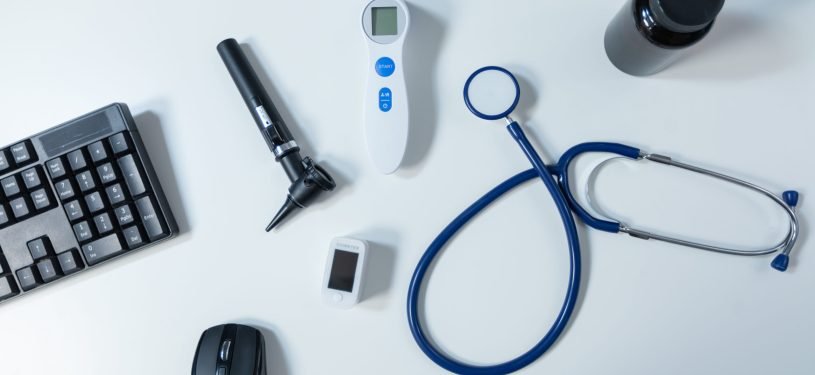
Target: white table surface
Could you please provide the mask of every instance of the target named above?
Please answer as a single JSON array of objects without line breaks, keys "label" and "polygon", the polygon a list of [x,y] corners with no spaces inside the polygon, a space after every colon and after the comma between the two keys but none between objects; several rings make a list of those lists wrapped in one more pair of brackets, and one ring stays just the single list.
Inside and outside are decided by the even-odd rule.
[{"label": "white table surface", "polygon": [[[177,238],[0,306],[0,372],[4,374],[187,374],[200,333],[212,325],[235,321],[260,327],[266,335],[270,374],[443,374],[416,346],[406,323],[405,300],[410,276],[423,250],[448,221],[489,188],[529,165],[502,126],[479,121],[466,110],[461,98],[462,83],[473,70],[488,63],[507,66],[521,77],[525,97],[516,115],[550,163],[574,143],[597,140],[622,142],[744,177],[778,192],[794,187],[802,192],[802,236],[787,274],[769,268],[770,256],[756,258],[719,255],[580,228],[585,266],[580,304],[566,333],[545,356],[521,372],[531,374],[815,374],[815,299],[815,251],[810,237],[814,221],[808,194],[815,193],[811,152],[815,131],[815,51],[811,40],[815,1],[730,0],[710,35],[684,60],[657,76],[641,79],[621,74],[605,59],[603,31],[623,1],[411,0],[413,22],[406,53],[412,111],[412,136],[405,165],[396,175],[379,175],[367,158],[362,128],[362,105],[367,56],[359,25],[363,1],[71,1],[7,1],[0,5],[0,144],[8,144],[115,101],[126,102],[133,112],[183,233]],[[427,285],[428,328],[439,345],[459,359],[484,364],[508,359],[528,349],[547,330],[564,297],[568,259],[560,223],[540,183],[526,185],[469,226],[441,258]],[[767,201],[731,187],[653,165],[617,163],[602,171],[596,183],[600,204],[637,224],[750,246],[773,242],[785,228],[784,217]],[[325,200],[292,218],[275,234],[262,231],[283,200],[289,183],[263,142],[214,48],[228,36],[247,44],[277,104],[305,150],[335,175],[340,187]],[[374,243],[364,302],[348,312],[321,303],[320,286],[329,239],[342,235],[355,235]],[[581,176],[592,165],[581,160]]]}]

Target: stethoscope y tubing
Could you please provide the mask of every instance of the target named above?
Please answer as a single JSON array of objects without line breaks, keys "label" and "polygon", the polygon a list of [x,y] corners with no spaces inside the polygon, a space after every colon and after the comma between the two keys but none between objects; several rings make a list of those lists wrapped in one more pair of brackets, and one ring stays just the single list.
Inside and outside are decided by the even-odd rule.
[{"label": "stethoscope y tubing", "polygon": [[[418,263],[411,280],[408,293],[407,310],[409,325],[414,338],[421,350],[438,365],[454,373],[467,375],[494,374],[505,374],[514,372],[534,362],[550,348],[565,329],[577,303],[581,273],[580,245],[575,223],[567,201],[550,171],[537,154],[518,123],[513,121],[506,127],[522,149],[534,168],[518,174],[494,188],[469,207],[451,222],[430,245]],[[433,346],[423,331],[418,311],[418,303],[423,280],[434,259],[449,240],[469,221],[498,198],[519,185],[536,176],[541,179],[555,202],[566,232],[570,257],[570,271],[566,297],[553,325],[546,334],[533,348],[516,358],[501,364],[486,366],[471,366],[450,358]]]}]

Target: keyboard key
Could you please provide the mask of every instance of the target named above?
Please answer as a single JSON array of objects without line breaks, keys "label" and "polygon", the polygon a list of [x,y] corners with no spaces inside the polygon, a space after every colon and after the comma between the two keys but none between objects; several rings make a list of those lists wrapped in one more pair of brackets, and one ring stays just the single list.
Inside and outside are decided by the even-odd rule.
[{"label": "keyboard key", "polygon": [[32,160],[32,153],[28,140],[15,145],[11,147],[11,152],[15,162],[19,165],[25,164]]},{"label": "keyboard key", "polygon": [[26,216],[30,213],[30,209],[27,202],[26,202],[25,198],[21,197],[10,202],[10,204],[13,214],[16,219],[20,219]]},{"label": "keyboard key", "polygon": [[0,277],[0,301],[14,296],[20,293],[19,291],[13,277],[10,275]]},{"label": "keyboard key", "polygon": [[67,154],[68,163],[73,171],[78,171],[85,168],[87,166],[87,162],[83,152],[79,149],[74,151]]},{"label": "keyboard key", "polygon": [[9,157],[6,151],[7,150],[0,150],[0,173],[4,173],[7,169],[11,168],[11,165]]},{"label": "keyboard key", "polygon": [[47,258],[37,262],[37,269],[42,281],[45,283],[47,283],[57,279],[62,276],[62,272],[55,263],[53,259]]},{"label": "keyboard key", "polygon": [[10,218],[7,210],[5,206],[5,205],[0,204],[0,227],[1,227],[5,225],[10,222]]},{"label": "keyboard key", "polygon": [[38,169],[36,168],[31,168],[22,172],[22,178],[25,185],[28,189],[33,189],[41,185],[41,181]]},{"label": "keyboard key", "polygon": [[57,259],[59,266],[63,272],[64,275],[68,275],[79,271],[84,267],[82,261],[79,256],[78,249],[72,249],[58,255]]},{"label": "keyboard key", "polygon": [[102,261],[120,254],[125,251],[124,250],[118,236],[116,234],[112,234],[82,246],[82,250],[89,265],[94,265]]},{"label": "keyboard key", "polygon": [[32,257],[35,260],[46,257],[49,252],[50,242],[47,237],[40,237],[27,243],[27,246]]},{"label": "keyboard key", "polygon": [[120,226],[124,226],[133,222],[134,222],[134,217],[131,211],[130,205],[124,205],[119,207],[114,210],[117,220]]},{"label": "keyboard key", "polygon": [[134,249],[140,246],[144,243],[141,232],[138,226],[135,225],[130,227],[123,230],[123,235],[130,249]]},{"label": "keyboard key", "polygon": [[89,241],[92,237],[92,233],[87,221],[83,221],[73,225],[73,229],[76,237],[79,242]]},{"label": "keyboard key", "polygon": [[96,169],[102,184],[107,184],[113,182],[118,178],[113,167],[112,163],[106,163]]},{"label": "keyboard key", "polygon": [[95,188],[96,186],[95,182],[93,178],[93,175],[91,171],[86,171],[81,173],[76,176],[76,181],[79,187],[82,192],[86,192]]},{"label": "keyboard key", "polygon": [[72,184],[69,179],[65,179],[57,182],[54,185],[56,191],[59,198],[63,201],[71,198],[75,196],[75,192]]},{"label": "keyboard key", "polygon": [[149,196],[139,199],[136,203],[137,209],[139,213],[139,216],[150,240],[153,241],[164,237],[168,234],[162,221],[158,216],[154,204]]},{"label": "keyboard key", "polygon": [[110,216],[106,213],[94,217],[94,222],[96,226],[97,232],[101,235],[106,234],[114,229],[113,223],[111,221]]},{"label": "keyboard key", "polygon": [[75,200],[64,204],[64,207],[69,220],[74,221],[82,218],[84,214],[79,201]]},{"label": "keyboard key", "polygon": [[109,201],[111,205],[115,205],[126,200],[125,195],[119,183],[106,188],[106,193]]},{"label": "keyboard key", "polygon": [[111,146],[112,150],[115,154],[119,154],[124,153],[130,150],[130,145],[128,137],[125,133],[119,133],[109,137],[109,142]]},{"label": "keyboard key", "polygon": [[87,148],[92,160],[95,162],[99,162],[108,158],[108,154],[102,141],[98,141],[88,146]]},{"label": "keyboard key", "polygon": [[21,269],[16,272],[17,278],[23,291],[28,291],[42,284],[42,282],[38,273],[33,267],[34,266],[30,266]]},{"label": "keyboard key", "polygon": [[89,195],[85,196],[85,201],[89,211],[93,214],[105,209],[105,205],[99,192],[94,192]]},{"label": "keyboard key", "polygon": [[134,197],[138,196],[146,192],[145,183],[142,178],[135,160],[132,154],[130,154],[118,159],[118,164],[131,195]]},{"label": "keyboard key", "polygon": [[49,161],[46,164],[47,169],[52,179],[57,179],[65,176],[66,172],[65,167],[61,158],[57,158]]},{"label": "keyboard key", "polygon": [[47,208],[51,205],[51,201],[45,189],[38,189],[30,194],[35,210],[39,211]]},{"label": "keyboard key", "polygon": [[20,193],[21,189],[16,175],[13,175],[0,180],[1,185],[6,197],[11,197]]}]

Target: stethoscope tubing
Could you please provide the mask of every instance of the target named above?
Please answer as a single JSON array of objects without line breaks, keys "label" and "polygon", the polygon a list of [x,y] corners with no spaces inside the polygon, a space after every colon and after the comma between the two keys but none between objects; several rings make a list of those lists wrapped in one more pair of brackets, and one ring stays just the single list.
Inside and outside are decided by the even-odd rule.
[{"label": "stethoscope tubing", "polygon": [[[506,374],[514,372],[532,363],[544,354],[557,340],[566,327],[574,311],[579,295],[581,268],[580,244],[575,222],[567,201],[548,167],[543,162],[525,135],[519,124],[512,122],[507,128],[532,164],[534,168],[518,174],[500,184],[479,199],[453,220],[434,240],[422,256],[415,270],[409,286],[407,304],[407,314],[411,332],[420,349],[433,361],[450,372],[467,375]],[[547,188],[556,205],[566,232],[570,258],[570,270],[566,296],[562,306],[552,326],[542,339],[531,349],[514,359],[500,364],[488,366],[472,366],[450,358],[433,346],[422,328],[418,306],[423,280],[434,259],[453,236],[468,222],[498,198],[519,185],[538,176]]]}]

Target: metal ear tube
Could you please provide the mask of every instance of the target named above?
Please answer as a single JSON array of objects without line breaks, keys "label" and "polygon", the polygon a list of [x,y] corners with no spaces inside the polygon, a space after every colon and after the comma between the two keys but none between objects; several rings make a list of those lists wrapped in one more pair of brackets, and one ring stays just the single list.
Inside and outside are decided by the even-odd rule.
[{"label": "metal ear tube", "polygon": [[[789,229],[784,238],[775,244],[756,249],[730,247],[690,240],[644,230],[602,213],[602,209],[598,206],[596,201],[587,194],[588,205],[596,213],[602,216],[603,220],[618,223],[617,228],[610,231],[627,234],[633,237],[641,239],[661,241],[688,247],[731,255],[754,256],[770,254],[780,252],[772,262],[770,266],[779,271],[786,271],[789,263],[789,256],[799,236],[800,227],[795,209],[798,201],[799,192],[790,190],[779,196],[766,189],[755,184],[735,177],[676,160],[668,156],[641,151],[634,160],[655,162],[666,166],[679,168],[705,176],[715,178],[755,192],[769,199],[785,212],[789,219]],[[607,163],[613,160],[624,160],[625,158],[616,157],[604,161],[594,167],[591,172],[592,176]]]},{"label": "metal ear tube", "polygon": [[300,148],[271,100],[237,41],[233,39],[227,39],[218,44],[217,49],[234,82],[245,102],[269,148],[275,156],[275,160],[281,164],[291,182],[286,201],[266,228],[266,231],[271,231],[293,212],[306,207],[315,200],[321,193],[333,190],[336,184],[328,172],[308,157],[301,157]]}]

